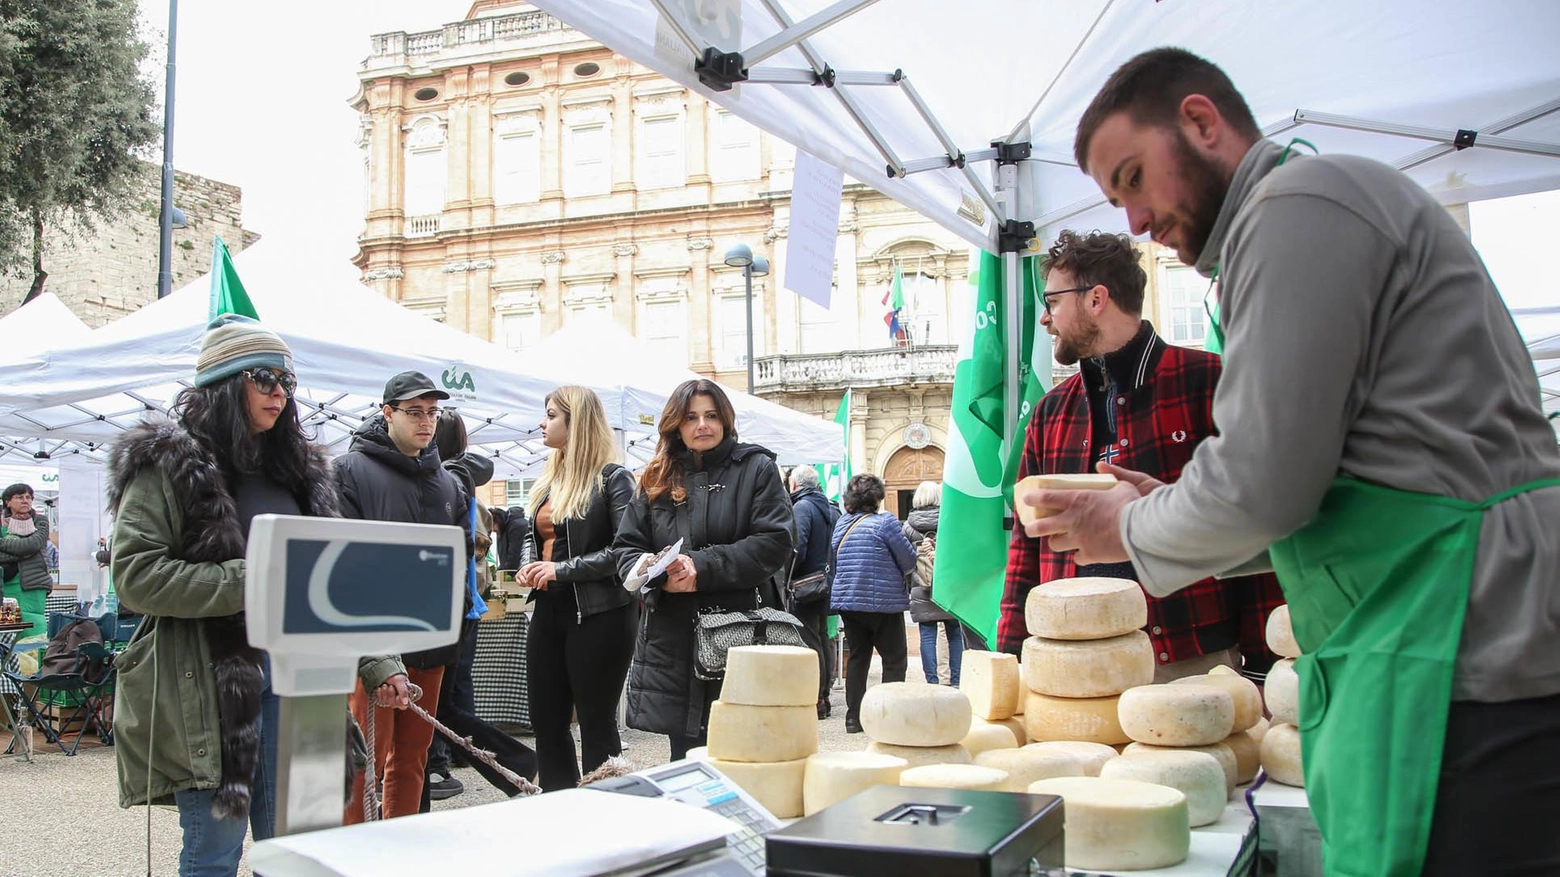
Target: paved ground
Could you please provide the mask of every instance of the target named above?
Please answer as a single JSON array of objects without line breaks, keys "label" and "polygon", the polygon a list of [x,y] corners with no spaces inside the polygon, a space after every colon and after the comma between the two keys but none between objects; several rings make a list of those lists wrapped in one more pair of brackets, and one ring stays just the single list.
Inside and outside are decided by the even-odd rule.
[{"label": "paved ground", "polygon": [[[176,810],[157,808],[118,809],[114,750],[98,746],[90,733],[75,757],[43,753],[27,764],[14,757],[0,758],[0,877],[139,877],[148,873],[162,877],[176,876],[180,835]],[[867,742],[864,736],[844,734],[844,690],[836,689],[832,694],[833,716],[819,722],[820,748],[825,751],[862,749]],[[624,732],[625,756],[640,768],[668,762],[669,751],[666,737],[631,730]],[[456,769],[456,775],[466,786],[465,793],[434,805],[436,809],[466,808],[502,800],[502,796],[471,769]],[[921,680],[915,626],[908,629],[911,650],[909,679]],[[871,684],[880,680],[880,670],[875,659]],[[150,822],[150,873],[148,869],[148,818]],[[9,740],[0,732],[0,751]],[[239,874],[250,875],[246,863]]]}]

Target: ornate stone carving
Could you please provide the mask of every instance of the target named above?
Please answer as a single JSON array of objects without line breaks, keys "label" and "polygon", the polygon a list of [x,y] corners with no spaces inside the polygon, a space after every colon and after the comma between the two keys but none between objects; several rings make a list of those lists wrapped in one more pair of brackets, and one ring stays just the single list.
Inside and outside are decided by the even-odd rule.
[{"label": "ornate stone carving", "polygon": [[687,240],[687,246],[690,251],[694,251],[707,250],[712,248],[714,243],[712,238],[706,237],[694,237],[690,236]]},{"label": "ornate stone carving", "polygon": [[541,257],[542,264],[549,265],[562,263],[566,257],[565,252],[561,250],[543,253]]},{"label": "ornate stone carving", "polygon": [[496,264],[495,260],[488,258],[469,260],[461,260],[444,263],[441,268],[442,273],[459,273],[478,270],[485,270],[494,268]]},{"label": "ornate stone carving", "polygon": [[789,231],[788,226],[773,226],[765,231],[763,238],[765,243],[771,244],[778,239],[788,238]]},{"label": "ornate stone carving", "polygon": [[362,278],[365,282],[389,279],[402,279],[404,276],[404,271],[402,267],[398,266],[388,266],[386,267],[373,268],[363,273]]},{"label": "ornate stone carving", "polygon": [[638,244],[631,242],[618,242],[613,244],[612,248],[614,255],[621,257],[632,256],[637,254],[639,250]]}]

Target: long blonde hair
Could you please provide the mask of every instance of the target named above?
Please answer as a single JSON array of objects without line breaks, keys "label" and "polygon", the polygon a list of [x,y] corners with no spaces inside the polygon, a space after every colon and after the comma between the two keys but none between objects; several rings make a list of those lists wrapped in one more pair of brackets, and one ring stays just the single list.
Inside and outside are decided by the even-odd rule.
[{"label": "long blonde hair", "polygon": [[545,404],[557,406],[568,424],[569,432],[565,446],[553,450],[532,490],[530,508],[533,518],[543,502],[551,498],[551,515],[554,520],[583,517],[593,496],[604,484],[603,467],[619,460],[619,449],[606,419],[601,401],[592,390],[579,386],[564,386],[556,389],[546,397]]}]

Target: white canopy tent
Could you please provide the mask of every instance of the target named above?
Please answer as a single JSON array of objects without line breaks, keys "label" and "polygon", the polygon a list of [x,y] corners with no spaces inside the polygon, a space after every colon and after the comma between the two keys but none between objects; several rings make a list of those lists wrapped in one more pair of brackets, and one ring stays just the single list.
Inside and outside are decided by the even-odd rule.
[{"label": "white canopy tent", "polygon": [[[528,367],[549,368],[569,374],[574,382],[590,386],[622,386],[614,408],[608,408],[608,418],[623,431],[628,466],[637,469],[648,461],[656,445],[656,423],[672,391],[681,383],[700,376],[604,317],[578,317],[519,357]],[[737,431],[742,440],[755,443],[775,451],[782,465],[838,460],[843,453],[843,432],[840,426],[747,393],[729,392],[737,417]]]},{"label": "white canopy tent", "polygon": [[[54,293],[46,292],[30,302],[26,303],[0,319],[0,348],[9,359],[38,355],[58,346],[67,346],[81,343],[92,331]],[[0,466],[44,466],[53,470],[56,452],[71,453],[78,449],[75,443],[46,437],[0,436]]]},{"label": "white canopy tent", "polygon": [[[284,338],[293,350],[300,383],[296,396],[303,421],[335,454],[346,450],[352,431],[377,410],[385,379],[408,368],[422,371],[453,394],[449,403],[465,416],[473,444],[494,456],[496,478],[521,477],[545,454],[537,432],[546,391],[564,383],[584,383],[600,394],[609,411],[622,411],[624,395],[657,391],[623,378],[634,373],[630,362],[610,380],[582,380],[564,364],[522,360],[512,352],[406,310],[359,283],[350,264],[302,266],[262,242],[235,257],[235,264],[262,320]],[[40,461],[76,453],[101,463],[106,445],[151,409],[164,409],[192,376],[209,309],[209,278],[204,277],[118,321],[47,348],[7,350],[0,367],[0,448]],[[832,423],[787,411],[789,416],[769,429],[781,452],[816,461],[836,460],[843,451],[839,428]],[[5,319],[33,318],[35,303]],[[776,415],[766,408],[759,417],[768,424]]]},{"label": "white canopy tent", "polygon": [[[1067,227],[1125,230],[1125,214],[1108,206],[1072,160],[1073,137],[1083,109],[1110,73],[1134,54],[1156,46],[1179,45],[1214,60],[1231,76],[1269,137],[1305,137],[1321,151],[1373,156],[1405,170],[1447,204],[1560,188],[1560,56],[1553,44],[1560,27],[1560,5],[1549,0],[1505,0],[1495,5],[1433,0],[1277,4],[1248,0],[1036,0],[958,4],[921,0],[533,0],[544,9],[631,59],[649,66],[992,252],[1004,252],[1009,302],[1018,294],[1018,247]],[[1017,375],[1017,320],[1008,321],[1009,374]],[[993,173],[994,143],[1028,145],[1004,151],[1001,172]],[[1017,410],[1018,381],[1009,380],[1007,410]]]}]

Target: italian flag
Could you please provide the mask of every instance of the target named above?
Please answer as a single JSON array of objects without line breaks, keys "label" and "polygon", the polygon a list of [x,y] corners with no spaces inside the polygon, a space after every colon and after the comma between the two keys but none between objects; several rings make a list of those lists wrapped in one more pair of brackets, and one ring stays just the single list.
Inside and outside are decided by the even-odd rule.
[{"label": "italian flag", "polygon": [[[1021,314],[1008,314],[1001,258],[986,252],[971,253],[969,285],[974,311],[958,353],[952,397],[952,424],[945,461],[939,544],[957,546],[958,550],[938,552],[935,561],[933,599],[994,647],[1011,532],[1006,522],[1022,453],[1024,431],[1031,414],[1050,385],[1051,353],[1049,337],[1038,324],[1038,294],[1042,288],[1037,258],[1022,259]],[[1009,319],[1021,320],[1021,406],[1017,412],[1005,411],[1005,330]],[[1004,424],[1011,419],[1017,425],[1013,447],[1004,447]]]}]

